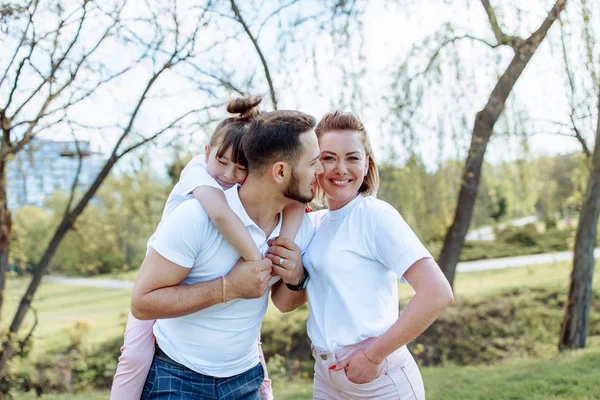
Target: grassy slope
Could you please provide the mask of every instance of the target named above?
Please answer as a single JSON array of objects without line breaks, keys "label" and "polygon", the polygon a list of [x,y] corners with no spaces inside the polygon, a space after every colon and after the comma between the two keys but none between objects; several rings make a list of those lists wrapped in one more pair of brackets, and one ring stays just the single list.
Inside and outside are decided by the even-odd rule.
[{"label": "grassy slope", "polygon": [[[81,287],[58,284],[42,283],[33,303],[38,312],[39,324],[34,335],[35,352],[49,350],[67,342],[69,337],[64,330],[72,328],[77,321],[86,322],[90,327],[89,341],[95,343],[121,335],[129,306],[130,292],[125,290],[111,290]],[[512,269],[457,274],[455,288],[456,296],[460,298],[479,298],[498,295],[516,288],[552,287],[567,291],[571,267],[567,262]],[[8,279],[6,291],[6,305],[2,311],[2,326],[8,325],[23,292],[29,282],[19,279]],[[400,284],[400,297],[405,301],[410,298],[413,292],[409,285]],[[265,318],[277,318],[280,313],[271,306]],[[595,274],[594,287],[600,287],[600,274]],[[26,320],[26,326],[31,326],[33,319],[30,313]]]},{"label": "grassy slope", "polygon": [[[518,360],[501,365],[481,367],[460,367],[426,368],[422,370],[425,383],[428,400],[594,400],[600,397],[600,346],[586,350],[558,355],[548,360]],[[311,383],[294,383],[283,387],[276,386],[275,393],[277,400],[295,400],[312,399]],[[108,398],[108,392],[90,392],[70,395],[64,394],[43,396],[41,400],[98,400]],[[25,395],[22,400],[34,400],[34,395]]]},{"label": "grassy slope", "polygon": [[[423,373],[429,399],[593,399],[600,398],[600,362],[600,341],[593,337],[589,350],[563,355],[556,355],[546,360],[516,360],[496,366],[424,368]],[[128,291],[99,289],[44,283],[34,301],[34,305],[38,311],[40,323],[35,334],[35,352],[46,352],[66,344],[69,340],[64,328],[72,328],[77,321],[82,321],[90,325],[89,342],[99,342],[121,335],[130,295]],[[457,275],[456,290],[457,296],[470,299],[476,299],[498,295],[516,288],[533,287],[552,287],[567,291],[571,266],[566,262],[532,267],[463,274]],[[28,282],[14,279],[8,282],[6,294],[7,306],[3,313],[2,324],[8,324],[15,308]],[[298,382],[276,389],[277,399],[311,399],[311,384]],[[45,400],[60,399],[72,400],[108,398],[106,391],[82,394],[47,396]],[[412,291],[408,285],[400,285],[401,299],[409,299]],[[277,318],[278,312],[270,308],[267,318]],[[600,287],[600,277],[597,273],[593,286]]]},{"label": "grassy slope", "polygon": [[[72,330],[76,322],[80,322],[89,326],[90,331],[87,339],[92,343],[98,343],[115,336],[122,335],[130,300],[130,292],[122,290],[112,290],[47,283],[43,283],[34,299],[33,306],[38,312],[39,325],[34,333],[34,354],[50,351],[69,343],[69,336],[66,330]],[[8,325],[20,300],[22,294],[26,289],[29,282],[22,279],[11,279],[7,282],[6,293],[6,303],[2,311],[2,326]],[[31,311],[26,317],[23,327],[23,332],[31,327],[34,318]]]}]

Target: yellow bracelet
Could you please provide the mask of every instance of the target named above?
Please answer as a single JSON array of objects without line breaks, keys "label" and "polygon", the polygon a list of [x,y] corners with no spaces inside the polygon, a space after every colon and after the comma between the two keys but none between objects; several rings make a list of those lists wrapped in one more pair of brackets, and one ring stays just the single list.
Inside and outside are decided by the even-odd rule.
[{"label": "yellow bracelet", "polygon": [[222,276],[222,301],[224,304],[227,300],[227,282],[225,276]]}]

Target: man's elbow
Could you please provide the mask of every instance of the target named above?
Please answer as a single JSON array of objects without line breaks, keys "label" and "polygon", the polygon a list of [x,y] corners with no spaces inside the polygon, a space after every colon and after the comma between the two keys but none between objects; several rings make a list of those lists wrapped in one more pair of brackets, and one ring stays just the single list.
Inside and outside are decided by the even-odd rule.
[{"label": "man's elbow", "polygon": [[143,300],[138,298],[134,296],[133,298],[132,296],[131,307],[131,312],[134,317],[139,320],[149,320],[154,319],[152,315],[149,314],[145,307],[144,308]]}]

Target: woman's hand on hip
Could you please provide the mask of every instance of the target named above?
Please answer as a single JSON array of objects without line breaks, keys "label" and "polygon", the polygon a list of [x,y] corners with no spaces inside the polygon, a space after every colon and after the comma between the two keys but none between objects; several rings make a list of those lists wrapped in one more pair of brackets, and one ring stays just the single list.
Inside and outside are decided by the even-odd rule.
[{"label": "woman's hand on hip", "polygon": [[380,366],[380,364],[376,364],[370,361],[366,356],[364,350],[356,350],[346,360],[335,366],[334,371],[345,370],[346,376],[349,381],[358,384],[363,384],[368,383],[374,380],[378,377]]}]

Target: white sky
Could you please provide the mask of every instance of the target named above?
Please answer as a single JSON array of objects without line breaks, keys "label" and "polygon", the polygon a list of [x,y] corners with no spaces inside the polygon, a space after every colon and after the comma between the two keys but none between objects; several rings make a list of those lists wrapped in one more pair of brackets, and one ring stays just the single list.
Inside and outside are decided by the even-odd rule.
[{"label": "white sky", "polygon": [[[389,101],[386,97],[392,95],[390,71],[396,68],[412,46],[440,29],[443,24],[452,22],[458,33],[467,33],[495,42],[480,2],[455,2],[447,6],[444,1],[416,2],[401,8],[391,1],[371,0],[364,15],[364,42],[354,41],[348,51],[341,51],[332,44],[330,35],[325,34],[289,45],[287,60],[282,67],[278,47],[280,43],[275,19],[266,26],[259,40],[270,65],[281,108],[296,108],[319,117],[337,107],[347,109],[351,99],[341,91],[343,78],[340,74],[340,65],[356,70],[358,55],[363,55],[367,61],[365,71],[358,83],[362,94],[352,108],[366,123],[378,160],[388,159],[391,147],[398,156],[394,161],[400,162],[409,155],[400,137],[405,133],[389,115]],[[440,160],[465,156],[475,115],[485,104],[496,80],[513,56],[510,49],[492,49],[465,41],[457,47],[469,81],[459,84],[471,88],[467,96],[456,95],[459,82],[452,76],[446,76],[441,85],[431,90],[414,122],[414,133],[418,141],[412,148],[433,168]],[[517,112],[531,120],[568,121],[569,106],[567,101],[558,26],[553,26],[549,39],[544,42],[518,82],[509,101],[513,105],[506,114],[507,118],[496,125],[496,132],[506,132],[506,119],[513,125]],[[139,94],[149,72],[140,67],[138,74],[117,81],[115,85],[73,110],[89,124],[122,123],[134,100]],[[161,90],[175,94],[167,101],[151,101],[143,110],[136,127],[139,131],[148,131],[162,122],[168,121],[180,111],[206,100],[206,95],[193,91],[188,82],[173,74],[164,77],[159,86]],[[268,92],[258,57],[246,36],[240,34],[238,43],[230,43],[209,54],[210,62],[227,64],[236,77],[244,77],[249,70],[255,69],[253,90],[264,95],[264,108],[269,109]],[[526,35],[541,23],[553,1],[539,0],[524,3],[516,0],[493,1],[505,33]],[[581,150],[576,140],[555,135],[539,134],[530,139],[530,149],[533,154],[553,154]],[[497,135],[489,146],[486,155],[488,161],[510,160],[523,152],[519,139]],[[127,49],[114,45],[101,50],[114,65],[125,63],[129,56]],[[241,28],[234,22],[225,21],[209,34],[201,36],[203,42],[210,43],[222,37],[224,32]],[[207,138],[202,134],[185,140],[185,150],[200,152]],[[93,138],[94,147],[104,152],[113,141],[111,134],[107,133],[102,139]],[[170,161],[173,151],[153,150],[157,165]],[[315,48],[318,64],[304,60],[305,51]],[[436,130],[440,120],[447,124],[442,143]],[[530,130],[549,131],[548,126],[533,125],[527,121]],[[460,129],[460,116],[453,108],[458,108],[466,118],[466,126]],[[257,10],[241,8],[249,22]],[[129,16],[139,16],[139,9],[133,7],[127,10]],[[577,8],[567,15],[577,22]],[[582,60],[572,59],[581,73]],[[592,129],[586,129],[591,148]],[[223,110],[214,117],[223,118],[228,114]],[[52,132],[52,137],[64,136],[65,132]],[[454,135],[449,134],[452,126],[459,128]],[[272,0],[263,2],[267,5],[279,4]],[[309,1],[302,3],[305,8],[311,8]],[[522,12],[515,14],[517,2]],[[166,137],[161,143],[169,142],[172,138]],[[121,168],[129,162],[122,160]],[[241,6],[246,7],[247,3],[240,1]],[[256,32],[256,24],[251,27]]]}]

